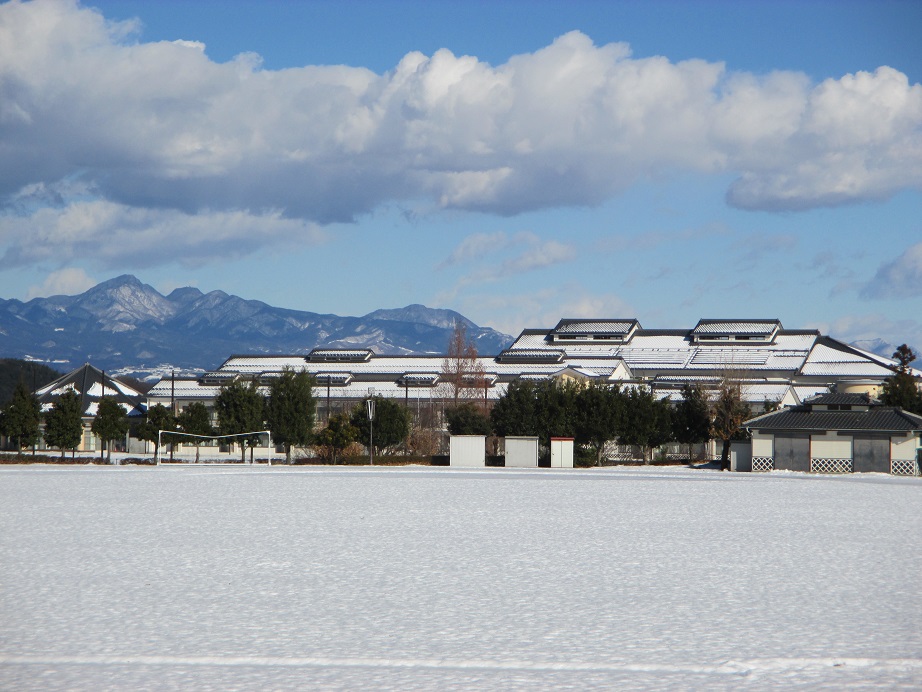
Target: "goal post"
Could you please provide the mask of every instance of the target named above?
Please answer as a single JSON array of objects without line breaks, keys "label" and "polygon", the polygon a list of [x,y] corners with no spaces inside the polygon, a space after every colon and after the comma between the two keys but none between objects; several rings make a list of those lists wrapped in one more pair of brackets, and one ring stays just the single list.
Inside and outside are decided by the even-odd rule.
[{"label": "goal post", "polygon": [[[181,438],[190,438],[202,440],[218,440],[225,439],[232,440],[237,438],[250,439],[256,436],[267,435],[267,442],[268,466],[272,465],[273,448],[272,444],[271,431],[267,430],[219,435],[200,435],[169,430],[158,430],[157,435],[157,446],[155,452],[155,457],[156,465],[162,465],[160,450],[161,450],[162,438],[164,435]],[[242,462],[247,465],[250,462]]]}]

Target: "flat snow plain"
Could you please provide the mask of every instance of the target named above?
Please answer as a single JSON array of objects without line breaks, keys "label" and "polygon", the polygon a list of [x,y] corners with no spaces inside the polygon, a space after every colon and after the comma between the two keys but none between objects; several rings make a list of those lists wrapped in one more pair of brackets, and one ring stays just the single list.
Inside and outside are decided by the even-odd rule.
[{"label": "flat snow plain", "polygon": [[225,690],[300,689],[480,690],[920,688],[922,681],[922,479],[871,475],[736,474],[678,468],[607,468],[598,470],[401,468],[0,466],[0,690]]}]

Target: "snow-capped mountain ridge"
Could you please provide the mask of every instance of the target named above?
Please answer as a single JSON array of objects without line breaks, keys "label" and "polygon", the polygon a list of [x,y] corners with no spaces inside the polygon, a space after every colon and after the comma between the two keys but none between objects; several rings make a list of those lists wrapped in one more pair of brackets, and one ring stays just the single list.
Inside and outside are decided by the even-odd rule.
[{"label": "snow-capped mountain ridge", "polygon": [[217,290],[206,293],[191,287],[174,289],[167,297],[128,274],[102,283],[77,296],[55,296],[25,301],[0,299],[0,356],[53,361],[67,361],[75,367],[86,361],[106,370],[142,374],[157,369],[202,370],[214,368],[234,353],[307,353],[315,347],[369,348],[380,354],[419,354],[445,351],[455,319],[463,323],[482,354],[498,354],[513,339],[492,329],[479,327],[459,313],[412,304],[404,308],[376,311],[361,317],[346,317],[273,307],[260,301],[246,299]]}]

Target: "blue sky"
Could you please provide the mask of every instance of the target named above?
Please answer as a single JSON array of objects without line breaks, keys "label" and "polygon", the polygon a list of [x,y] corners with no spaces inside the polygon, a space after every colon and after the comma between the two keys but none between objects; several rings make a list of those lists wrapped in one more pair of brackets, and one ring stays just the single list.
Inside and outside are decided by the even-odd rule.
[{"label": "blue sky", "polygon": [[922,45],[922,2],[265,2],[111,1],[84,3],[50,1],[0,4],[0,297],[21,299],[80,290],[129,272],[164,292],[186,284],[302,310],[350,315],[415,303],[458,310],[478,323],[515,335],[525,327],[551,327],[561,317],[636,317],[648,328],[693,326],[700,317],[772,317],[790,328],[817,328],[849,341],[874,338],[922,346]]}]

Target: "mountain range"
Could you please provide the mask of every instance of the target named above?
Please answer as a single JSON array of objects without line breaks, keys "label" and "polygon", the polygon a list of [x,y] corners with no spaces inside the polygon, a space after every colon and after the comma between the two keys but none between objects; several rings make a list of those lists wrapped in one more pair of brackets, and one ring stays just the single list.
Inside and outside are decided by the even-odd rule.
[{"label": "mountain range", "polygon": [[165,296],[132,275],[124,275],[99,284],[80,295],[36,298],[26,302],[0,299],[0,356],[42,361],[59,370],[68,370],[88,362],[114,375],[155,378],[174,371],[185,374],[215,369],[232,354],[306,354],[316,347],[368,349],[386,355],[444,353],[456,322],[461,322],[481,355],[496,355],[514,339],[491,328],[480,327],[455,311],[412,305],[403,308],[378,310],[361,317],[346,317],[273,307],[260,301],[248,300],[217,290],[205,293],[194,287],[178,288]]}]

